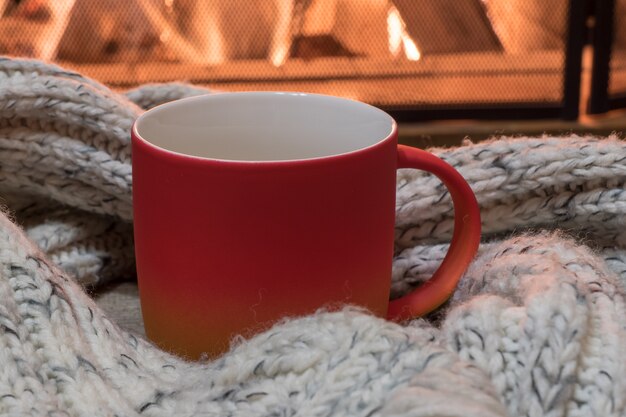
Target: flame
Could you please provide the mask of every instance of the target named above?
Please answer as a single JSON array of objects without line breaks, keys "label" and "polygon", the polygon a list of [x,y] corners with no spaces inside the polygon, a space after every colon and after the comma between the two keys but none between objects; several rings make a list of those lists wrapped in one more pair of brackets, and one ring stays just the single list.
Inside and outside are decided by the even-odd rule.
[{"label": "flame", "polygon": [[399,55],[402,48],[407,59],[411,61],[416,61],[421,58],[421,54],[416,44],[406,31],[406,25],[396,7],[391,6],[388,12],[387,20],[387,24],[389,40],[389,51],[395,58]]},{"label": "flame", "polygon": [[[53,16],[53,21],[48,35],[43,38],[41,49],[39,53],[39,58],[46,60],[54,58],[57,52],[59,42],[65,30],[69,19],[70,13],[76,0],[68,0],[62,1],[58,0],[58,1],[47,3]],[[24,4],[25,11],[34,12],[40,7],[44,6],[44,3],[40,1],[29,1]]]},{"label": "flame", "polygon": [[204,56],[205,61],[212,65],[220,64],[226,62],[225,42],[222,33],[218,29],[220,26],[220,20],[218,15],[214,10],[208,15],[205,23],[207,28],[212,28],[205,33]]},{"label": "flame", "polygon": [[408,60],[413,61],[417,61],[421,58],[421,54],[419,50],[414,42],[409,36],[405,34],[402,38],[405,54]]},{"label": "flame", "polygon": [[285,40],[284,42],[280,42],[273,51],[271,55],[271,61],[274,66],[279,67],[283,65],[287,59],[288,52],[290,47],[289,42]]},{"label": "flame", "polygon": [[292,35],[291,31],[293,7],[293,1],[283,1],[278,3],[279,8],[278,13],[278,21],[274,32],[269,54],[270,60],[274,66],[279,67],[283,65],[286,61],[290,50],[292,41],[291,37]]},{"label": "flame", "polygon": [[402,45],[402,39],[403,23],[399,11],[395,7],[391,7],[388,12],[387,21],[389,41],[389,50],[393,56],[397,56],[400,52]]}]

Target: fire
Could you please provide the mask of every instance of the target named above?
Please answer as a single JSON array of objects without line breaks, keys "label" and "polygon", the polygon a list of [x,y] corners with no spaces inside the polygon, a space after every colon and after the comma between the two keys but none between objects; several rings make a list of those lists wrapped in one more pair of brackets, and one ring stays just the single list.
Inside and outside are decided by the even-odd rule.
[{"label": "fire", "polygon": [[[210,30],[205,34],[206,36],[203,46],[204,57],[207,63],[214,65],[223,63],[226,59],[224,38],[219,30]],[[219,16],[216,11],[212,10],[210,14],[208,14],[206,23],[208,27],[219,28],[220,22]]]},{"label": "fire", "polygon": [[407,59],[411,61],[416,61],[421,58],[421,54],[415,43],[411,38],[406,31],[406,26],[398,10],[393,6],[391,6],[388,13],[387,22],[389,41],[389,50],[394,57],[398,57],[402,48]]},{"label": "fire", "polygon": [[278,13],[278,21],[274,32],[269,54],[270,60],[274,66],[279,67],[283,65],[287,59],[291,46],[291,37],[293,5],[291,1],[283,1],[278,3],[279,8]]},{"label": "fire", "polygon": [[[298,27],[307,34],[332,33],[332,26],[339,22],[335,22],[337,1],[324,0],[313,3],[311,9],[305,9],[301,16],[295,16],[300,9],[296,10],[292,1],[283,1],[277,2],[278,10],[276,14],[277,18],[269,54],[269,59],[275,67],[279,67],[286,63],[289,56],[294,34],[294,28]],[[421,58],[421,54],[416,44],[406,30],[406,25],[398,9],[388,2],[387,23],[388,40],[389,50],[393,57],[399,57],[403,53],[408,61],[417,61]]]},{"label": "fire", "polygon": [[414,42],[408,35],[404,34],[402,38],[405,53],[408,60],[413,61],[417,61],[421,58],[421,54]]},{"label": "fire", "polygon": [[[75,0],[68,0],[64,1],[59,1],[48,3],[48,5],[51,9],[52,15],[55,16],[53,28],[49,36],[46,36],[41,46],[40,57],[45,60],[53,58],[58,48],[58,44],[63,34],[71,10],[74,5]],[[35,13],[39,7],[43,6],[45,2],[39,1],[30,1],[24,3],[24,13]]]}]

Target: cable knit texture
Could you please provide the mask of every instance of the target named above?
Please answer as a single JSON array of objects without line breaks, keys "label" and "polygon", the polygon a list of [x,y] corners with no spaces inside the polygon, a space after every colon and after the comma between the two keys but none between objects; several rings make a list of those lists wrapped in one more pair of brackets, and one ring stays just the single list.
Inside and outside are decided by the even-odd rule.
[{"label": "cable knit texture", "polygon": [[[147,85],[120,95],[72,71],[35,61],[0,58],[0,195],[6,208],[0,215],[0,415],[19,416],[258,416],[615,416],[626,415],[626,344],[624,286],[626,275],[626,144],[616,138],[577,137],[505,138],[448,149],[431,150],[462,172],[476,194],[482,210],[484,237],[479,253],[446,306],[431,317],[401,324],[386,322],[354,307],[287,320],[249,340],[236,339],[223,357],[196,363],[182,361],[112,323],[83,289],[133,275],[130,126],[143,109],[174,99],[209,92],[186,84]],[[453,226],[453,214],[448,192],[434,177],[420,171],[402,170],[398,174],[396,240],[391,297],[400,296],[429,277],[444,256]]]}]

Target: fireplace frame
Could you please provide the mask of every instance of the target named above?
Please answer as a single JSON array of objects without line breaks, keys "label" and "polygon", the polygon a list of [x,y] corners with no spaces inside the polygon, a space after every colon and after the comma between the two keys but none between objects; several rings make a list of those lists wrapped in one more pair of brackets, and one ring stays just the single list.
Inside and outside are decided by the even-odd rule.
[{"label": "fireplace frame", "polygon": [[626,90],[611,95],[609,83],[611,75],[611,62],[613,55],[613,50],[615,21],[617,5],[615,0],[596,0],[594,5],[595,23],[593,35],[593,55],[590,91],[589,100],[587,104],[587,113],[595,115],[622,108],[626,108]]}]

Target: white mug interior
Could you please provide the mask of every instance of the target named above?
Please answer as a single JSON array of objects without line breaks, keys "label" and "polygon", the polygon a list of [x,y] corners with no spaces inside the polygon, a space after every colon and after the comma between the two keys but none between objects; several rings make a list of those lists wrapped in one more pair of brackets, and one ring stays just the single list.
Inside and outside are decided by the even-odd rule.
[{"label": "white mug interior", "polygon": [[382,110],[361,102],[325,95],[283,92],[244,92],[209,94],[175,101],[158,106],[140,116],[134,126],[135,133],[141,140],[167,151],[194,157],[222,160],[251,162],[304,160],[334,156],[353,152],[373,146],[389,138],[396,128],[394,120]]}]

